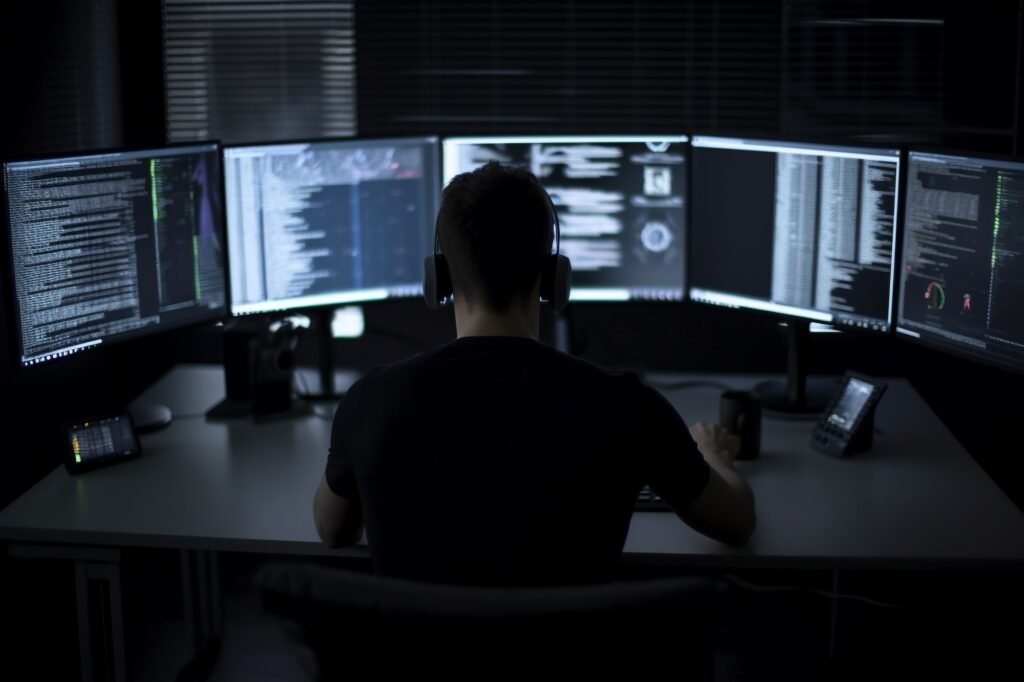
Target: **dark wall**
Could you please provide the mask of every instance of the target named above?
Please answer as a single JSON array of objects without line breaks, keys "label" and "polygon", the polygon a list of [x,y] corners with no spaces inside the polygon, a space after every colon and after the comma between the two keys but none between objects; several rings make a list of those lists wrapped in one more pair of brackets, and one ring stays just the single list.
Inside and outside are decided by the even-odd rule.
[{"label": "dark wall", "polygon": [[[120,146],[161,145],[164,141],[163,84],[159,2],[119,2],[112,0],[41,0],[31,3],[8,3],[0,11],[3,96],[0,100],[0,159]],[[28,369],[17,368],[14,332],[14,299],[9,274],[9,253],[3,251],[0,298],[0,427],[5,439],[0,451],[0,507],[4,506],[61,462],[63,451],[59,428],[65,421],[116,409],[172,366],[195,332],[180,332],[158,338],[121,344]],[[6,235],[6,206],[2,206],[3,226]]]},{"label": "dark wall", "polygon": [[[369,0],[357,4],[359,133],[363,134],[720,131],[796,134],[824,139],[924,143],[1006,153],[1018,152],[1019,3],[713,0],[607,3],[560,0],[451,1]],[[56,425],[73,415],[131,397],[178,361],[219,361],[221,351],[216,328],[190,330],[88,353],[33,371],[14,371],[9,292],[6,282],[0,320],[0,384],[5,399],[0,506],[8,502],[59,462]],[[1012,446],[1024,379],[912,345],[899,338],[852,334],[815,336],[811,370],[836,373],[850,367],[870,374],[907,376],[980,463],[1024,507],[1024,472]],[[601,364],[680,370],[774,372],[785,368],[785,338],[773,317],[685,304],[573,305],[574,350]],[[4,83],[2,157],[7,158],[44,151],[90,147],[90,139],[57,136],[43,115],[52,102],[50,73],[69,69],[52,56],[52,29],[41,16],[70,16],[71,0],[41,0],[28,20],[0,9],[5,55]],[[163,143],[166,134],[159,6],[157,0],[110,0],[115,11],[116,71],[119,85],[119,142],[133,146]],[[367,333],[362,339],[334,342],[338,364],[363,368],[392,361],[454,337],[451,313],[432,314],[415,300],[366,306]],[[301,356],[312,364],[316,348],[310,339]],[[69,98],[92,102],[85,91]]]}]

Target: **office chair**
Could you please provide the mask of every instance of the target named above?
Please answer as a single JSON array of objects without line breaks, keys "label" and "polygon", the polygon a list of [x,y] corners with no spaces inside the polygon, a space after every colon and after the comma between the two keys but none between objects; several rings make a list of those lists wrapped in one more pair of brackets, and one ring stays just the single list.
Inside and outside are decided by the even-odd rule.
[{"label": "office chair", "polygon": [[681,577],[596,585],[521,588],[444,585],[381,577],[319,565],[273,563],[260,568],[255,579],[269,613],[288,622],[317,658],[320,679],[338,679],[356,672],[408,671],[408,665],[422,672],[469,672],[488,675],[513,671],[593,670],[607,674],[610,666],[623,663],[631,666],[670,663],[682,679],[711,680],[714,583],[707,578]]}]

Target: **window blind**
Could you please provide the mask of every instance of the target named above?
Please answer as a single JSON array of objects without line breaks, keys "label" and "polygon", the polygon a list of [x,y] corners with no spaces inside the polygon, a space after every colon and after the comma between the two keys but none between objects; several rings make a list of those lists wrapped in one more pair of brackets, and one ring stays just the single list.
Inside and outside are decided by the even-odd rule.
[{"label": "window blind", "polygon": [[252,142],[355,135],[357,129],[354,0],[295,1],[221,0],[205,2],[194,0],[163,0],[163,28],[167,130],[168,140],[220,139],[226,142]]},{"label": "window blind", "polygon": [[472,3],[449,0],[376,0],[357,4],[361,41],[360,72],[363,131],[420,133],[659,132],[732,129],[774,130],[779,120],[781,10],[778,3],[761,0],[634,0],[609,4],[579,0],[480,0]]},{"label": "window blind", "polygon": [[0,49],[5,57],[4,86],[0,120],[4,131],[0,150],[6,158],[52,152],[64,152],[118,146],[122,141],[116,4],[113,0],[47,0],[33,3],[20,3],[4,8],[0,29]]}]

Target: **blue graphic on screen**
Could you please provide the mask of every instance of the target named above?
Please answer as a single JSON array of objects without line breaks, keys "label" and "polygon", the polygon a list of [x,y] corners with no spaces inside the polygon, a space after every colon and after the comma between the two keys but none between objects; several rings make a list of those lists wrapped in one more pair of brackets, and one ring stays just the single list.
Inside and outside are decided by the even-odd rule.
[{"label": "blue graphic on screen", "polygon": [[436,140],[428,138],[398,140],[325,142],[237,147],[225,149],[225,176],[230,258],[232,313],[241,314],[405,296],[421,296],[423,260],[431,251],[438,190]]}]

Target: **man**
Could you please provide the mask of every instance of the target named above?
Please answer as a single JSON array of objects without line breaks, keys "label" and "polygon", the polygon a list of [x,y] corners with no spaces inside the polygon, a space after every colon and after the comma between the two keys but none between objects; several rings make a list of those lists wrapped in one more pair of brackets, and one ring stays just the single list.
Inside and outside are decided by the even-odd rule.
[{"label": "man", "polygon": [[693,529],[734,546],[745,544],[755,526],[754,494],[732,465],[740,439],[717,427],[698,424],[690,432],[672,405],[632,373],[609,372],[538,342],[541,265],[552,249],[553,211],[545,191],[530,172],[493,163],[454,178],[444,191],[439,218],[439,244],[451,270],[457,340],[367,375],[350,388],[336,413],[326,471],[314,499],[314,514],[320,538],[332,548],[357,542],[364,522],[375,571],[388,576],[457,584],[530,585],[599,582],[613,578],[639,490],[647,482]]}]

